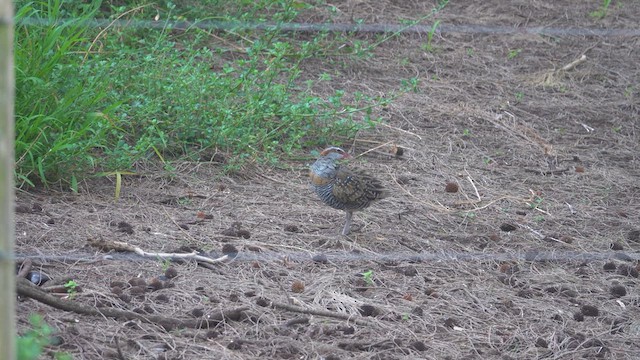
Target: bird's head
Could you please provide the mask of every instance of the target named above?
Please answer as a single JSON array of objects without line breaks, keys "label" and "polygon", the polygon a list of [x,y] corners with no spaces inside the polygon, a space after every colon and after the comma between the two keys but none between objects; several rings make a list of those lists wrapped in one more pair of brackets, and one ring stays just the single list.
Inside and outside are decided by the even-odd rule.
[{"label": "bird's head", "polygon": [[320,153],[320,157],[328,158],[329,159],[334,160],[338,160],[347,158],[351,158],[352,156],[342,149],[338,147],[332,146],[325,149]]}]

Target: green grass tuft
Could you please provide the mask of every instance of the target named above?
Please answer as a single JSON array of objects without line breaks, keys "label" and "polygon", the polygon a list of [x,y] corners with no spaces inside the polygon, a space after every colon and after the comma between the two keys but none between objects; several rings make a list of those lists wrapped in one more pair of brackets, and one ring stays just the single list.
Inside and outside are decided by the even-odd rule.
[{"label": "green grass tuft", "polygon": [[[373,43],[351,39],[347,35],[322,32],[307,36],[298,36],[275,29],[265,30],[238,27],[221,30],[202,29],[172,30],[168,23],[175,20],[240,22],[279,24],[292,21],[312,5],[293,0],[249,1],[188,1],[184,3],[144,4],[137,6],[50,0],[42,2],[18,2],[16,40],[16,175],[21,186],[64,180],[73,191],[77,191],[78,179],[87,174],[125,173],[141,160],[158,159],[167,165],[173,159],[208,160],[212,153],[223,152],[229,155],[228,170],[236,169],[247,161],[272,164],[304,149],[345,141],[361,130],[374,127],[378,120],[373,116],[375,107],[385,106],[404,91],[415,91],[417,78],[399,82],[397,90],[387,97],[374,97],[359,93],[347,94],[339,89],[329,96],[317,96],[313,91],[314,85],[332,78],[328,73],[310,79],[303,69],[310,60],[351,62],[371,56],[374,48],[397,34],[393,34]],[[155,19],[161,26],[153,29],[127,26],[92,27],[90,21],[96,18],[123,19],[132,21]],[[57,24],[24,25],[20,19],[47,19]]]}]

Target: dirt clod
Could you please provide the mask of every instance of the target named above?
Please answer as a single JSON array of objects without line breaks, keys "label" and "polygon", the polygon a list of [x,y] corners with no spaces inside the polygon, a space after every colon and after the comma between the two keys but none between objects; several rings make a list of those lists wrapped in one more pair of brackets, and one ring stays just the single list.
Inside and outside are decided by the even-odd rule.
[{"label": "dirt clod", "polygon": [[544,339],[540,337],[538,337],[535,343],[536,347],[544,348],[548,348],[548,342]]},{"label": "dirt clod", "polygon": [[454,182],[447,182],[445,188],[445,192],[450,193],[454,193],[458,192],[459,188],[458,184]]},{"label": "dirt clod", "polygon": [[173,266],[169,266],[165,271],[164,275],[169,279],[172,279],[178,276],[178,272],[176,268]]},{"label": "dirt clod", "polygon": [[287,232],[296,233],[300,232],[300,230],[297,225],[289,224],[284,227],[284,231]]},{"label": "dirt clod", "polygon": [[621,275],[626,276],[637,278],[638,278],[639,274],[639,271],[633,266],[632,266],[625,264],[620,264],[617,268],[617,273]]},{"label": "dirt clod", "polygon": [[291,288],[292,292],[296,293],[300,293],[304,292],[305,287],[304,282],[300,281],[301,280],[297,280],[292,283]]},{"label": "dirt clod", "polygon": [[500,230],[504,231],[505,232],[511,232],[516,230],[517,228],[518,227],[514,225],[509,223],[504,223],[500,225]]},{"label": "dirt clod", "polygon": [[640,242],[640,230],[632,230],[627,233],[627,238],[629,241],[636,242]]},{"label": "dirt clod", "polygon": [[312,257],[312,261],[323,264],[327,264],[328,263],[328,259],[326,255],[322,253],[321,254],[317,254]]},{"label": "dirt clod", "polygon": [[615,271],[617,267],[615,263],[613,262],[608,262],[603,265],[603,269],[608,272]]},{"label": "dirt clod", "polygon": [[622,297],[626,295],[627,293],[625,286],[620,284],[615,284],[611,286],[609,290],[612,296],[617,297]]},{"label": "dirt clod", "polygon": [[597,307],[590,305],[583,305],[580,310],[581,312],[584,316],[588,316],[595,317],[599,315],[599,311]]},{"label": "dirt clod", "polygon": [[117,225],[118,231],[121,232],[131,235],[134,233],[133,226],[127,222],[123,221],[119,221]]},{"label": "dirt clod", "polygon": [[584,315],[580,312],[575,312],[573,316],[574,320],[578,322],[580,322],[584,321]]},{"label": "dirt clod", "polygon": [[373,317],[378,315],[379,311],[376,307],[372,305],[365,304],[360,306],[359,310],[361,315],[365,317]]},{"label": "dirt clod", "polygon": [[415,341],[410,344],[410,347],[418,351],[422,352],[427,350],[428,349],[424,342],[420,341]]}]

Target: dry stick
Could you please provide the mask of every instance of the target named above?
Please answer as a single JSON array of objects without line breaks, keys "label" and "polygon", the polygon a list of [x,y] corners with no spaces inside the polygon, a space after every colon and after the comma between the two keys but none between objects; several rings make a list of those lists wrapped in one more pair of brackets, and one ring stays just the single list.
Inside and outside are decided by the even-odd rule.
[{"label": "dry stick", "polygon": [[117,251],[132,252],[144,257],[159,259],[179,259],[194,260],[198,262],[213,264],[223,262],[229,259],[229,255],[225,255],[216,259],[214,259],[199,255],[195,252],[189,253],[153,253],[147,252],[136,246],[131,245],[127,243],[117,241],[88,239],[89,244],[102,250],[107,251],[113,250]]},{"label": "dry stick", "polygon": [[15,276],[18,278],[25,278],[28,274],[30,271],[32,267],[32,260],[30,259],[26,259],[26,260],[22,262],[20,269],[17,275]]},{"label": "dry stick", "polygon": [[569,71],[573,69],[579,65],[587,60],[587,56],[584,54],[582,54],[581,57],[568,64],[561,68],[561,71]]},{"label": "dry stick", "polygon": [[387,142],[382,144],[368,150],[356,156],[357,157],[355,158],[360,157],[368,153],[373,151],[390,144],[394,142],[393,141],[389,141]]},{"label": "dry stick", "polygon": [[414,133],[400,128],[394,127],[384,123],[380,122],[379,125],[382,125],[394,130],[396,130],[407,134],[412,135],[418,138],[418,139],[422,140],[422,137]]},{"label": "dry stick", "polygon": [[196,329],[213,327],[222,322],[229,320],[237,321],[241,319],[243,312],[247,311],[250,307],[243,307],[227,310],[221,310],[208,316],[207,318],[197,319],[182,319],[172,318],[156,315],[145,315],[114,308],[98,308],[81,305],[73,301],[59,299],[43,291],[25,279],[17,279],[17,293],[22,296],[31,298],[45,304],[61,310],[73,312],[80,314],[96,316],[101,316],[131,320],[139,320],[148,323],[157,324],[168,330],[179,328],[192,328]]},{"label": "dry stick", "polygon": [[356,318],[351,315],[333,312],[328,310],[306,309],[293,305],[270,302],[270,307],[277,309],[300,313],[304,314],[322,316],[326,317],[330,317],[344,320],[351,321],[359,325],[368,326],[374,326],[374,324],[368,321]]}]

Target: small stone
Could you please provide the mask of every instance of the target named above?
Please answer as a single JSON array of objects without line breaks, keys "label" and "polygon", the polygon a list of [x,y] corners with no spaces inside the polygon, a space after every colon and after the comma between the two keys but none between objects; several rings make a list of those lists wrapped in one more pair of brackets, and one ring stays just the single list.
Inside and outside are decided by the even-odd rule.
[{"label": "small stone", "polygon": [[582,313],[578,312],[574,313],[574,317],[573,315],[575,321],[580,322],[584,321],[584,315]]},{"label": "small stone", "polygon": [[616,264],[613,262],[608,262],[604,264],[603,267],[604,270],[609,272],[617,270],[616,269]]}]

